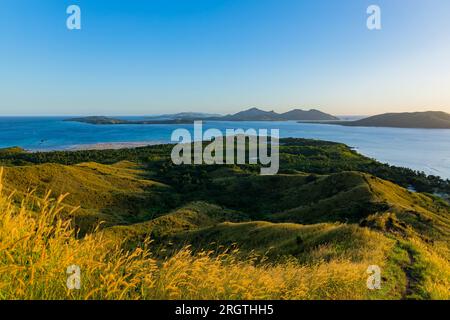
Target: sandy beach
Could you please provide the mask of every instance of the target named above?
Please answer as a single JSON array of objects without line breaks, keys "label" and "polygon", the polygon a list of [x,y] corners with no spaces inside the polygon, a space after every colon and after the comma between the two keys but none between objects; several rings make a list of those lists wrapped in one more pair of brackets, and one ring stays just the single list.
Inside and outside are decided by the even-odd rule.
[{"label": "sandy beach", "polygon": [[74,145],[64,149],[70,151],[91,150],[98,150],[117,149],[134,148],[154,145],[165,144],[164,142],[160,141],[152,141],[150,142],[116,142],[102,143],[88,144],[84,144]]}]

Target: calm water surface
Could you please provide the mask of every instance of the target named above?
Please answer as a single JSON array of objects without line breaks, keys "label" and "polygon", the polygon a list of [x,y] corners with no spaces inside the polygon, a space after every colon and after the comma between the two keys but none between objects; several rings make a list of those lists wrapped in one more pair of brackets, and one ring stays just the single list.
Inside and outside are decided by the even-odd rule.
[{"label": "calm water surface", "polygon": [[[297,122],[206,122],[203,129],[216,128],[223,130],[233,128],[256,128],[279,129],[281,137],[299,137],[341,142],[355,148],[362,154],[393,165],[407,167],[446,178],[450,178],[450,130],[445,130],[381,128],[349,127],[334,125],[295,123]],[[63,121],[66,117],[0,117],[0,147],[19,146],[29,150],[60,150],[69,149],[77,145],[81,145],[101,143],[136,142],[169,142],[173,130],[177,128],[186,128],[192,130],[192,125],[95,125]]]}]

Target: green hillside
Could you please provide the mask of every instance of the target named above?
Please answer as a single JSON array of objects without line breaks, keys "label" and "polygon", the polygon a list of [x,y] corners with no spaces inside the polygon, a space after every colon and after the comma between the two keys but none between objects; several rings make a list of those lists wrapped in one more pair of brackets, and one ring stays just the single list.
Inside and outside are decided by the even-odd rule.
[{"label": "green hillside", "polygon": [[428,111],[426,112],[394,113],[389,113],[378,115],[355,121],[345,122],[339,122],[339,124],[350,126],[386,127],[411,128],[440,129],[450,129],[450,114],[439,111]]},{"label": "green hillside", "polygon": [[[226,266],[231,274],[261,265],[260,274],[273,267],[278,274],[287,269],[291,277],[305,267],[312,276],[305,292],[311,297],[407,299],[449,298],[448,289],[450,282],[450,205],[442,198],[435,196],[432,192],[447,193],[449,182],[409,170],[381,164],[358,154],[342,144],[298,139],[283,139],[281,151],[282,172],[275,176],[259,176],[258,166],[173,166],[168,157],[169,147],[163,146],[118,150],[38,153],[32,154],[16,148],[0,152],[0,162],[6,165],[2,185],[4,194],[16,191],[11,198],[18,207],[24,198],[27,209],[39,215],[50,191],[52,196],[68,193],[64,201],[65,207],[61,212],[65,218],[72,218],[79,240],[95,238],[105,239],[126,252],[150,245],[158,266],[168,266],[170,259],[182,260],[194,267],[196,263],[213,263],[219,269]],[[373,263],[383,268],[383,290],[369,293],[361,279],[366,276],[365,269]],[[348,292],[333,291],[332,278],[336,277],[343,285],[350,274]],[[223,255],[232,260],[219,267],[215,259],[222,259]],[[428,193],[413,192],[405,188],[412,185]],[[327,283],[321,291],[318,279]],[[279,292],[271,297],[283,297]]]},{"label": "green hillside", "polygon": [[226,222],[203,228],[181,232],[170,238],[173,243],[188,243],[197,249],[206,248],[218,250],[235,246],[245,253],[254,252],[262,255],[266,254],[273,259],[285,256],[294,256],[303,262],[314,263],[322,260],[347,259],[358,262],[366,258],[368,253],[378,254],[387,246],[392,244],[390,240],[384,237],[379,233],[373,232],[366,228],[360,228],[354,225],[322,223],[324,224],[303,225],[290,223],[274,223],[253,221],[249,222],[237,223]]},{"label": "green hillside", "polygon": [[144,241],[149,238],[158,240],[184,231],[193,230],[214,225],[220,222],[227,221],[239,221],[246,220],[246,217],[234,211],[203,202],[193,202],[157,218],[144,222],[135,224],[110,227],[105,230],[105,234],[112,239],[120,242],[125,240],[128,246],[136,245]]},{"label": "green hillside", "polygon": [[32,166],[9,167],[5,169],[4,185],[6,190],[17,191],[16,198],[20,199],[22,195],[33,189],[36,198],[43,198],[49,190],[54,195],[69,193],[64,202],[71,208],[79,207],[75,214],[75,222],[84,232],[93,228],[101,221],[105,226],[145,221],[165,212],[177,204],[176,199],[170,194],[170,187],[162,183],[150,180],[145,177],[145,173],[139,165],[128,162],[120,162],[113,165],[104,165],[96,163],[83,163],[71,166],[50,163]]}]

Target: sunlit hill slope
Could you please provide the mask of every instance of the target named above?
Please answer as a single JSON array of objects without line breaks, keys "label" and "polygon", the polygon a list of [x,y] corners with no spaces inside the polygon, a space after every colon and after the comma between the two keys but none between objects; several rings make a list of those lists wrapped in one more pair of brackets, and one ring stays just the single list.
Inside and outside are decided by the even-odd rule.
[{"label": "sunlit hill slope", "polygon": [[[4,249],[0,255],[0,270],[19,270],[2,273],[0,277],[1,298],[134,298],[163,299],[167,298],[234,299],[244,298],[291,299],[406,299],[447,299],[450,280],[449,246],[450,227],[449,204],[432,192],[447,193],[448,182],[406,169],[387,166],[361,156],[342,144],[296,139],[282,140],[281,154],[282,164],[280,175],[259,177],[257,168],[250,166],[173,166],[168,155],[169,147],[160,146],[123,150],[64,152],[29,154],[17,149],[0,152],[0,164],[4,165],[0,234]],[[72,261],[81,264],[88,270],[92,286],[75,294],[64,289],[65,269],[57,270],[58,258],[63,266]],[[371,291],[366,288],[367,266],[376,264],[383,269],[382,290]],[[65,205],[54,215],[52,200],[46,196],[50,189],[53,196],[68,193],[58,206]],[[33,285],[17,291],[12,284],[18,278],[33,281]],[[124,281],[111,290],[103,281],[107,276],[120,278]],[[66,243],[80,254],[68,260],[64,248],[57,243]],[[39,234],[32,231],[37,220],[40,226],[48,225],[52,232]],[[51,261],[44,258],[49,251],[60,250],[60,254]],[[106,266],[106,258],[118,265],[114,272]],[[57,225],[65,230],[56,232],[54,223],[60,219],[68,224]],[[40,251],[41,259],[32,252],[32,241]],[[426,193],[409,191],[408,185]],[[143,279],[144,269],[153,271]],[[28,238],[21,238],[19,234],[30,234]],[[51,272],[55,278],[45,278]]]}]

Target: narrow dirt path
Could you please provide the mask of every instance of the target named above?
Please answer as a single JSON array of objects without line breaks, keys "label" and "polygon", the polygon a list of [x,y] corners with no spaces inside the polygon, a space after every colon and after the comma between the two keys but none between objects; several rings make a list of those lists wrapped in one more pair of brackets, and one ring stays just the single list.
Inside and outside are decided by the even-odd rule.
[{"label": "narrow dirt path", "polygon": [[403,270],[406,276],[406,283],[405,290],[402,296],[402,299],[407,300],[415,300],[430,299],[429,293],[423,290],[423,284],[425,280],[424,271],[425,266],[420,261],[420,254],[412,248],[408,246],[403,246],[403,249],[407,252],[408,256],[408,264],[402,267]]},{"label": "narrow dirt path", "polygon": [[406,285],[405,290],[402,296],[402,299],[405,300],[409,299],[414,293],[413,289],[417,281],[414,278],[412,269],[415,262],[416,261],[413,254],[410,249],[405,249],[407,252],[409,261],[408,265],[403,267],[403,270],[406,276]]}]

